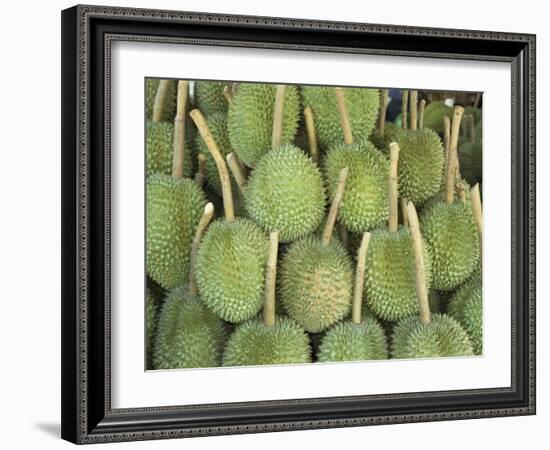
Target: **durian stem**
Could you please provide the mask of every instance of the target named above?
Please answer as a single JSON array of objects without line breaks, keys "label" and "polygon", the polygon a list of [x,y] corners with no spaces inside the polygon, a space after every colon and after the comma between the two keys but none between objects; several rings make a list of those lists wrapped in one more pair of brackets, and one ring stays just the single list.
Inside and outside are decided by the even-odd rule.
[{"label": "durian stem", "polygon": [[164,110],[164,106],[166,102],[167,93],[169,89],[171,80],[160,80],[155,97],[153,106],[152,119],[153,122],[161,122]]},{"label": "durian stem", "polygon": [[443,128],[444,132],[443,137],[445,157],[444,160],[444,182],[446,183],[448,176],[449,159],[450,143],[450,134],[451,124],[450,120],[447,116],[443,116]]},{"label": "durian stem", "polygon": [[322,238],[322,244],[326,246],[330,245],[334,228],[336,221],[337,216],[343,197],[345,189],[347,178],[350,168],[346,167],[341,170],[335,194],[331,204],[326,223],[323,231]]},{"label": "durian stem", "polygon": [[380,104],[378,120],[378,128],[380,136],[382,137],[384,136],[386,117],[387,103],[388,99],[389,91],[388,89],[380,89]]},{"label": "durian stem", "polygon": [[201,153],[200,152],[197,156],[198,168],[196,173],[195,174],[194,180],[197,185],[202,188],[204,184],[205,179],[205,175],[206,157]]},{"label": "durian stem", "polygon": [[178,81],[177,102],[177,113],[174,122],[174,149],[172,169],[172,176],[176,178],[183,178],[184,174],[185,144],[185,129],[187,100],[188,98],[189,82],[185,80]]},{"label": "durian stem", "polygon": [[408,96],[409,94],[407,90],[403,90],[402,93],[402,106],[401,110],[402,118],[402,128],[405,129],[407,128],[407,118],[408,100]]},{"label": "durian stem", "polygon": [[246,190],[247,176],[242,167],[239,163],[238,159],[235,154],[232,152],[226,156],[227,163],[231,172],[233,175],[240,191],[244,194]]},{"label": "durian stem", "polygon": [[390,153],[390,168],[388,182],[389,210],[389,232],[396,232],[398,228],[398,170],[399,150],[399,146],[396,142],[392,142],[389,147]]},{"label": "durian stem", "polygon": [[206,120],[201,112],[197,109],[193,109],[190,114],[198,129],[200,134],[206,145],[216,164],[220,178],[221,184],[225,218],[227,222],[233,222],[235,218],[234,208],[231,183],[227,166],[210,131]]},{"label": "durian stem", "polygon": [[364,232],[357,257],[357,261],[352,308],[352,322],[359,325],[361,322],[361,314],[363,293],[365,276],[366,260],[368,247],[371,236],[370,232]]},{"label": "durian stem", "polygon": [[229,85],[226,85],[223,90],[223,94],[227,102],[230,107],[233,105],[233,94],[231,89]]},{"label": "durian stem", "polygon": [[304,115],[307,131],[309,147],[310,154],[314,162],[318,163],[319,155],[318,146],[317,141],[314,120],[313,113],[310,107],[308,105],[304,110]]},{"label": "durian stem", "polygon": [[273,326],[275,323],[275,302],[276,280],[277,259],[278,253],[279,232],[277,230],[270,233],[269,252],[265,280],[265,298],[263,314],[263,321],[266,326]]},{"label": "durian stem", "polygon": [[400,201],[401,205],[402,221],[404,226],[407,227],[408,227],[409,223],[408,225],[407,209],[408,199],[405,197],[401,197]]},{"label": "durian stem", "polygon": [[344,89],[340,87],[336,87],[335,92],[340,121],[344,137],[344,142],[349,145],[353,143],[353,136],[348,113],[347,108],[345,102],[345,96]]},{"label": "durian stem", "polygon": [[417,130],[417,115],[418,109],[417,111],[418,105],[418,92],[415,90],[411,90],[410,93],[410,129],[413,130]]},{"label": "durian stem", "polygon": [[479,187],[479,183],[476,183],[474,187],[471,190],[471,201],[472,209],[478,233],[480,248],[480,253],[482,250],[482,242],[483,222],[482,207]]},{"label": "durian stem", "polygon": [[424,256],[423,251],[422,238],[419,225],[417,213],[413,203],[409,201],[407,208],[408,221],[414,248],[416,273],[416,288],[418,303],[419,303],[420,319],[421,323],[425,325],[429,324],[431,320],[431,315],[429,307],[428,293],[426,283],[426,278]]},{"label": "durian stem", "polygon": [[195,297],[197,294],[197,289],[195,269],[196,265],[198,250],[200,242],[205,231],[212,219],[214,214],[214,204],[210,202],[205,205],[204,211],[196,230],[192,245],[190,263],[190,270],[189,289],[191,296]]},{"label": "durian stem", "polygon": [[457,184],[456,188],[458,196],[459,199],[462,204],[466,204],[466,201],[465,188],[464,184],[461,179]]},{"label": "durian stem", "polygon": [[418,128],[421,129],[423,128],[424,113],[426,102],[424,99],[422,99],[419,104],[419,109],[418,124]]},{"label": "durian stem", "polygon": [[277,85],[276,88],[274,109],[273,118],[272,141],[272,147],[273,149],[281,145],[282,139],[283,122],[284,114],[284,103],[285,97],[286,85]]},{"label": "durian stem", "polygon": [[455,106],[451,128],[451,136],[449,146],[448,166],[446,182],[445,198],[446,204],[452,204],[454,199],[455,181],[456,173],[458,165],[458,161],[457,150],[460,131],[460,125],[464,109],[462,106]]},{"label": "durian stem", "polygon": [[475,118],[474,114],[470,114],[469,116],[470,132],[470,141],[471,143],[475,143],[476,139],[476,131]]}]

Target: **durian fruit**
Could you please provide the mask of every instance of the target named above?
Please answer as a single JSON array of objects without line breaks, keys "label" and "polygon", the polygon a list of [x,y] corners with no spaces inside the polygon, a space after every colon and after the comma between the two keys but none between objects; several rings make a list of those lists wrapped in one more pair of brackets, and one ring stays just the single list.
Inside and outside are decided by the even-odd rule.
[{"label": "durian fruit", "polygon": [[155,337],[156,333],[159,309],[155,299],[152,291],[147,287],[146,293],[145,310],[146,332],[146,343],[147,365],[147,369],[152,369],[152,360],[153,344]]},{"label": "durian fruit", "polygon": [[483,338],[482,286],[480,275],[474,275],[464,283],[454,294],[451,298],[448,307],[448,313],[461,324],[468,334],[473,346],[474,353],[478,355],[482,354]]},{"label": "durian fruit", "polygon": [[265,281],[265,300],[263,316],[263,321],[255,318],[239,325],[231,336],[224,351],[223,360],[223,366],[245,366],[277,364],[311,363],[311,349],[308,335],[295,321],[287,317],[276,317],[275,310],[275,294],[278,242],[278,231],[270,232],[269,258],[268,257]]},{"label": "durian fruit", "polygon": [[196,106],[204,115],[210,119],[210,115],[217,113],[227,114],[228,110],[228,104],[224,95],[224,89],[228,83],[216,81],[197,81],[195,84],[195,102]]},{"label": "durian fruit", "polygon": [[[378,229],[372,232],[372,237],[366,262],[366,275],[365,286],[366,302],[372,311],[380,318],[386,321],[395,321],[418,313],[418,303],[416,293],[416,274],[411,232],[407,227],[398,225],[398,165],[400,150],[397,143],[391,143],[390,148],[390,166],[388,186],[389,196],[389,229]],[[428,251],[425,247],[423,256],[426,263],[426,283],[429,289],[430,279],[430,259]]]},{"label": "durian fruit", "polygon": [[416,280],[417,294],[419,305],[420,317],[410,316],[399,321],[394,330],[392,341],[392,357],[397,358],[407,358],[465,356],[473,355],[473,348],[467,333],[457,321],[448,315],[430,313],[424,263],[422,238],[414,204],[409,202],[407,209],[409,224],[413,239],[416,267]]},{"label": "durian fruit", "polygon": [[387,359],[388,355],[386,336],[383,329],[376,319],[371,317],[361,318],[363,290],[365,274],[365,262],[371,233],[364,232],[358,255],[353,299],[352,320],[338,323],[325,334],[319,347],[318,358],[319,362],[353,361]]},{"label": "durian fruit", "polygon": [[428,104],[425,109],[424,114],[423,124],[424,128],[428,128],[439,134],[443,134],[443,118],[447,116],[450,120],[453,115],[453,108],[447,105],[441,101],[435,101]]},{"label": "durian fruit", "polygon": [[207,308],[198,296],[194,269],[196,265],[197,250],[204,231],[212,219],[214,211],[213,204],[208,202],[196,230],[193,241],[191,256],[191,268],[188,286],[179,286],[170,291],[163,305],[159,320],[154,350],[153,359],[155,369],[214,367],[220,365],[224,345],[227,338],[227,330],[225,324]]},{"label": "durian fruit", "polygon": [[266,233],[278,229],[281,242],[289,242],[312,233],[319,225],[323,219],[326,199],[322,176],[316,164],[298,148],[290,144],[283,144],[283,125],[286,108],[286,96],[284,92],[289,87],[278,85],[273,120],[272,150],[259,159],[248,180],[244,196],[246,209],[250,218],[260,225]]},{"label": "durian fruit", "polygon": [[354,142],[343,89],[335,87],[334,91],[336,95],[341,124],[345,138],[344,143],[337,143],[329,149],[324,161],[324,172],[329,191],[333,197],[337,185],[340,172],[345,167],[349,167],[349,173],[341,207],[339,208],[338,222],[354,233],[362,233],[383,224],[388,219],[387,186],[388,160],[382,153],[378,151],[370,141]]},{"label": "durian fruit", "polygon": [[195,109],[190,114],[216,163],[221,180],[223,201],[225,219],[218,219],[209,228],[198,251],[197,264],[197,283],[201,298],[206,305],[220,318],[231,323],[238,323],[252,318],[260,311],[263,301],[263,288],[265,264],[267,256],[267,240],[261,229],[252,221],[242,218],[236,219],[234,209],[231,184],[227,166],[210,131],[206,120],[199,110]]},{"label": "durian fruit", "polygon": [[417,204],[421,204],[439,191],[441,184],[445,156],[441,141],[437,133],[426,127],[421,129],[417,129],[417,91],[410,91],[410,129],[400,130],[396,136],[396,141],[399,145],[400,151],[399,178],[400,182],[399,187],[400,195]]},{"label": "durian fruit", "polygon": [[[146,123],[146,170],[148,176],[154,173],[163,173],[169,175],[172,169],[172,165],[174,138],[174,124],[167,122],[154,122],[150,121]],[[186,131],[185,140],[184,171],[184,176],[187,178],[191,177],[193,169],[192,159],[193,155],[193,134]]]},{"label": "durian fruit", "polygon": [[[274,106],[277,88],[272,84],[241,83],[233,96],[233,102],[229,109],[228,122],[229,138],[233,149],[240,160],[247,166],[253,168],[261,157],[274,147],[272,143],[272,134],[274,119]],[[282,118],[281,137],[280,143],[288,143],[292,142],[297,132],[300,113],[300,96],[296,86],[288,86],[284,91],[284,113]]]},{"label": "durian fruit", "polygon": [[203,192],[192,180],[183,178],[184,145],[183,140],[185,123],[184,118],[185,106],[187,99],[188,81],[180,81],[178,88],[178,111],[174,136],[175,148],[172,176],[158,173],[152,174],[147,180],[146,227],[147,231],[146,240],[147,271],[150,277],[165,289],[170,289],[184,283],[189,274],[190,253],[194,230],[199,222],[206,200]]},{"label": "durian fruit", "polygon": [[308,236],[293,243],[287,250],[281,263],[280,294],[282,304],[288,315],[307,331],[311,333],[318,333],[328,328],[348,315],[351,307],[352,287],[352,263],[348,254],[340,242],[332,239],[333,230],[342,196],[345,188],[348,169],[344,168],[341,172],[337,191],[332,203],[324,230],[322,239],[312,236]]},{"label": "durian fruit", "polygon": [[146,81],[146,115],[148,121],[159,122],[172,122],[176,114],[177,92],[177,80],[162,80],[155,78],[148,78]]},{"label": "durian fruit", "polygon": [[[324,86],[302,86],[301,90],[305,107],[309,106],[314,113],[317,135],[317,139],[321,148],[325,150],[344,141],[344,135],[340,123],[338,110],[333,88]],[[349,115],[350,126],[354,133],[354,140],[358,142],[367,141],[376,123],[380,100],[378,90],[362,88],[342,88],[345,93],[347,110]]]},{"label": "durian fruit", "polygon": [[476,129],[475,119],[473,114],[465,116],[468,124],[466,136],[465,140],[463,140],[458,149],[458,154],[461,172],[461,174],[469,184],[473,185],[474,184],[482,181],[482,144]]},{"label": "durian fruit", "polygon": [[421,219],[424,236],[432,257],[432,287],[437,290],[449,291],[454,289],[466,280],[477,267],[480,253],[479,241],[472,212],[469,205],[464,201],[455,202],[455,177],[458,169],[457,146],[463,107],[457,106],[454,112],[449,150],[447,176],[445,187],[445,202],[437,201],[432,205],[423,209]]}]

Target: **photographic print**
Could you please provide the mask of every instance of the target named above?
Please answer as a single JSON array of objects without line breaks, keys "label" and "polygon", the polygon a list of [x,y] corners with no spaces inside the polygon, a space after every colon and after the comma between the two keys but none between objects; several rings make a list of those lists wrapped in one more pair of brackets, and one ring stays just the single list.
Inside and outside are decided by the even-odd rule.
[{"label": "photographic print", "polygon": [[482,93],[394,88],[350,87],[145,78],[146,249],[146,366],[148,370],[321,363],[422,358],[469,357],[483,355],[482,258]]}]

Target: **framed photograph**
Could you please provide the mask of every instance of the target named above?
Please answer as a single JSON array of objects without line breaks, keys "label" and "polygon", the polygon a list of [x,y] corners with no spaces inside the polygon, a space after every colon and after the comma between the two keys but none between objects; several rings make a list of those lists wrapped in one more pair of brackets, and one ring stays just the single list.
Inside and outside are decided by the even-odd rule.
[{"label": "framed photograph", "polygon": [[62,11],[62,437],[78,444],[535,414],[535,35],[91,6],[77,6]]}]

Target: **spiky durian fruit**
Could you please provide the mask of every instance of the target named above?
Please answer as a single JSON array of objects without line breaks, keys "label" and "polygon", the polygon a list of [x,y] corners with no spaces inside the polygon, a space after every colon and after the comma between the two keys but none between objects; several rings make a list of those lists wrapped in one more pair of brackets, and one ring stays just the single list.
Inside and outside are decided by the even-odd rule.
[{"label": "spiky durian fruit", "polygon": [[283,144],[262,157],[249,178],[245,196],[245,206],[251,219],[258,223],[267,232],[279,229],[281,242],[289,242],[313,232],[319,225],[323,218],[326,198],[321,173],[312,160],[299,149],[290,144]]},{"label": "spiky durian fruit", "polygon": [[[167,92],[161,120],[167,122],[173,122],[176,112],[177,82],[176,80],[170,80],[169,87]],[[153,107],[159,84],[161,80],[154,78],[148,78],[146,81],[146,110],[147,120],[151,120],[153,115]]]},{"label": "spiky durian fruit", "polygon": [[[174,135],[174,124],[166,122],[147,122],[146,127],[146,146],[147,168],[147,176],[156,173],[170,174],[172,169],[173,157]],[[189,126],[185,138],[184,171],[184,176],[188,178],[191,177],[193,169],[193,138],[194,134],[192,129]]]},{"label": "spiky durian fruit", "polygon": [[321,343],[318,354],[318,361],[324,362],[374,360],[387,359],[388,355],[386,337],[383,328],[375,319],[367,318],[357,325],[351,322],[342,322],[337,324],[327,332]]},{"label": "spiky durian fruit", "polygon": [[473,355],[472,345],[466,332],[456,320],[450,316],[438,314],[433,314],[430,324],[424,325],[420,322],[419,317],[413,316],[406,318],[399,322],[395,328],[392,344],[392,356],[395,358],[416,358],[462,356],[468,356]]},{"label": "spiky durian fruit", "polygon": [[469,204],[464,204],[460,202],[449,204],[437,201],[432,207],[422,209],[421,222],[424,237],[429,248],[432,259],[432,287],[437,290],[448,291],[457,287],[469,277],[477,267],[480,252],[479,243],[476,227]]},{"label": "spiky durian fruit", "polygon": [[[344,137],[340,122],[336,99],[334,95],[334,88],[321,86],[302,86],[302,92],[304,105],[309,106],[313,111],[319,144],[321,148],[327,149],[344,141]],[[380,98],[378,90],[362,88],[343,88],[346,99],[347,110],[351,127],[354,133],[354,141],[359,142],[368,139],[377,120]]]},{"label": "spiky durian fruit", "polygon": [[437,133],[442,134],[444,130],[443,119],[445,117],[452,118],[453,112],[453,108],[440,101],[436,101],[430,103],[425,107],[423,121],[423,127],[431,129]]},{"label": "spiky durian fruit", "polygon": [[482,181],[482,148],[480,142],[464,142],[458,150],[458,154],[460,163],[461,174],[468,183],[472,185]]},{"label": "spiky durian fruit", "polygon": [[146,294],[145,310],[146,316],[146,337],[147,359],[147,369],[152,369],[152,358],[153,344],[155,337],[156,333],[159,309],[155,298],[152,291],[147,287]]},{"label": "spiky durian fruit", "polygon": [[445,157],[443,147],[439,137],[432,129],[425,128],[418,130],[400,130],[395,136],[400,148],[400,157],[398,170],[399,178],[399,191],[401,196],[409,199],[419,205],[437,193],[441,186],[444,162]]},{"label": "spiky durian fruit", "polygon": [[401,129],[396,126],[395,123],[390,122],[385,122],[384,133],[383,137],[377,129],[374,130],[369,139],[378,150],[387,151],[391,142],[397,141],[397,137]]},{"label": "spiky durian fruit", "polygon": [[163,174],[152,174],[147,181],[147,197],[146,212],[147,232],[146,237],[147,271],[151,278],[168,290],[182,284],[188,279],[189,271],[190,252],[194,231],[199,221],[206,202],[204,194],[194,182],[188,179],[179,179]]},{"label": "spiky durian fruit", "polygon": [[371,142],[366,141],[361,143],[343,144],[336,145],[329,150],[324,161],[324,171],[328,186],[328,191],[334,194],[340,171],[345,167],[349,167],[349,173],[346,188],[338,217],[339,222],[351,231],[357,233],[361,233],[381,225],[387,220],[388,216],[387,188],[388,160],[382,153],[377,150]]},{"label": "spiky durian fruit", "polygon": [[228,109],[228,104],[223,94],[224,89],[227,84],[226,82],[206,81],[197,81],[195,85],[195,102],[197,107],[207,116],[216,113],[227,113]]},{"label": "spiky durian fruit", "polygon": [[286,317],[277,317],[274,326],[268,326],[256,319],[248,321],[238,326],[229,339],[223,357],[223,366],[244,366],[278,364],[311,363],[311,350],[307,334],[293,320]]},{"label": "spiky durian fruit", "polygon": [[252,318],[260,311],[263,301],[264,270],[267,257],[267,241],[266,237],[260,228],[250,220],[242,219],[237,219],[232,222],[218,220],[211,224],[199,248],[197,262],[197,282],[200,295],[205,304],[219,317],[229,322],[236,323]]},{"label": "spiky durian fruit", "polygon": [[[385,229],[376,230],[372,235],[367,258],[365,284],[365,300],[377,317],[387,321],[395,321],[418,313],[418,304],[415,283],[416,276],[415,271],[415,262],[411,236],[409,230],[404,227],[400,227],[396,232],[391,232]],[[426,265],[426,282],[429,289],[431,260],[426,246],[423,251]]]},{"label": "spiky durian fruit", "polygon": [[451,298],[448,307],[448,311],[449,315],[455,318],[464,328],[468,334],[472,343],[475,355],[482,355],[483,335],[482,286],[480,277],[474,275],[461,286]]},{"label": "spiky durian fruit", "polygon": [[[233,103],[229,110],[228,121],[229,138],[234,151],[242,162],[249,167],[254,167],[260,158],[272,148],[273,115],[276,89],[275,85],[248,83],[241,83],[234,94]],[[284,97],[284,110],[282,124],[282,143],[291,143],[296,135],[301,110],[299,93],[296,86],[287,86]]]},{"label": "spiky durian fruit", "polygon": [[190,295],[187,287],[177,287],[168,294],[160,315],[154,350],[153,359],[155,369],[214,367],[220,365],[223,349],[227,336],[225,325],[196,297]]},{"label": "spiky durian fruit", "polygon": [[317,333],[326,329],[349,314],[351,306],[351,296],[353,287],[352,278],[352,264],[349,256],[343,246],[336,239],[326,246],[317,238],[309,236],[296,242],[290,246],[284,256],[281,264],[280,293],[282,304],[289,316],[295,320],[308,332]]}]

